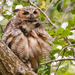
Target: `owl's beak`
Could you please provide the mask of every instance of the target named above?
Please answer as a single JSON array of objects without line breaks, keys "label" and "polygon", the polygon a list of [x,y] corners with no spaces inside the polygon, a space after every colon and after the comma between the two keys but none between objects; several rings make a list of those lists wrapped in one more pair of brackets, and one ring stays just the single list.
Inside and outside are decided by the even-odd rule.
[{"label": "owl's beak", "polygon": [[33,20],[34,19],[34,15],[32,13],[30,16],[30,20]]}]

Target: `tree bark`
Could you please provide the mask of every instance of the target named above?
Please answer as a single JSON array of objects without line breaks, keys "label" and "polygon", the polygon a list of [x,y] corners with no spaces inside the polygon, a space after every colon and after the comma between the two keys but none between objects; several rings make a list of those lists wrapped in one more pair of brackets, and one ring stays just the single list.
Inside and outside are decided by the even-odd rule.
[{"label": "tree bark", "polygon": [[12,52],[2,40],[0,40],[0,75],[38,75],[32,71],[30,71],[26,65]]}]

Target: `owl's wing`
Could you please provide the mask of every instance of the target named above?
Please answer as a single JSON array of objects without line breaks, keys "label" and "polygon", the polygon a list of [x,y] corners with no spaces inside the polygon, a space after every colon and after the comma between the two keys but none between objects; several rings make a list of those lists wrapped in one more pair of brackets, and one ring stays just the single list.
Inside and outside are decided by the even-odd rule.
[{"label": "owl's wing", "polygon": [[[2,38],[2,39],[5,43],[8,37],[8,35],[9,37],[11,33],[10,29],[11,31],[11,25],[10,27],[11,23],[11,18],[10,20],[7,24],[4,30],[4,34]],[[12,38],[11,37],[11,39],[12,39]]]},{"label": "owl's wing", "polygon": [[49,43],[52,44],[53,44],[52,41],[52,37],[41,27],[39,27],[35,29],[32,33],[32,35],[36,38],[41,49],[43,54],[43,57],[47,57],[48,58],[50,54],[48,53],[52,51],[51,47],[50,47]]},{"label": "owl's wing", "polygon": [[9,36],[14,36],[12,37],[19,35],[21,32],[16,26],[20,24],[20,22],[17,18],[16,20],[16,16],[15,16],[11,18],[7,24],[4,30],[4,34],[2,38],[2,39],[5,43],[8,37],[9,39]]},{"label": "owl's wing", "polygon": [[13,38],[14,37],[18,35],[22,33],[21,32],[19,29],[15,29],[14,23],[13,22],[13,18],[11,19],[10,20],[6,26],[4,31],[4,35],[3,35],[2,39],[6,44],[6,41],[8,45],[12,40]]},{"label": "owl's wing", "polygon": [[53,44],[52,41],[53,38],[41,27],[37,27],[39,28],[35,29],[35,31],[45,42],[49,42],[47,43]]}]

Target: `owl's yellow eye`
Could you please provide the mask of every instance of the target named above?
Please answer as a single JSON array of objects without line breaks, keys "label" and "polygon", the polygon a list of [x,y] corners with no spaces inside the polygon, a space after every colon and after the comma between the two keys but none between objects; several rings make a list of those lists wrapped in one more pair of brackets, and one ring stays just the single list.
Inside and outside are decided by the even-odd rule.
[{"label": "owl's yellow eye", "polygon": [[37,11],[32,12],[35,14],[37,14]]},{"label": "owl's yellow eye", "polygon": [[26,11],[22,14],[24,15],[28,15],[30,13]]}]

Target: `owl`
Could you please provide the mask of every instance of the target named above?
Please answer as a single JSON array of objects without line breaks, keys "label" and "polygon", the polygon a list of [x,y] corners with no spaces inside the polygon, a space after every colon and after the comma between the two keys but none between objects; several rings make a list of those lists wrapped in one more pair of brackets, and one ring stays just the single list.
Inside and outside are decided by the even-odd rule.
[{"label": "owl", "polygon": [[51,52],[51,49],[50,44],[52,44],[51,39],[52,41],[52,38],[44,29],[41,22],[40,17],[40,13],[38,9],[32,6],[27,6],[22,8],[16,9],[12,12],[16,13],[16,15],[12,18],[10,20],[6,26],[5,31],[4,29],[4,34],[2,38],[2,39],[8,46],[13,52],[14,54],[18,56],[18,57],[23,63],[27,65],[27,67],[31,70],[35,70],[33,71],[37,72],[38,68],[39,67],[41,58],[45,57],[49,55],[49,52]]}]

